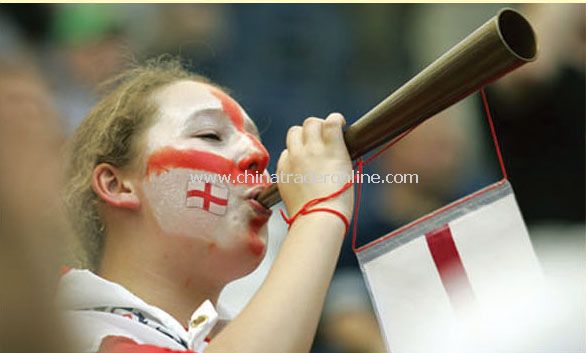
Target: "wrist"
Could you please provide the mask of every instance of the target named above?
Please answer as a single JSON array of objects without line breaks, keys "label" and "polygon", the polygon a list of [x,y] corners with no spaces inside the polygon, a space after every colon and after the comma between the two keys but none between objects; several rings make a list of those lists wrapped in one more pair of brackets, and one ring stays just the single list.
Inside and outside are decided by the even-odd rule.
[{"label": "wrist", "polygon": [[297,230],[302,228],[311,227],[312,232],[326,233],[331,233],[345,235],[347,231],[345,223],[338,215],[328,212],[321,211],[304,214],[300,214],[292,224],[291,223],[290,231]]},{"label": "wrist", "polygon": [[316,205],[309,209],[316,208],[327,208],[338,211],[340,213],[345,216],[348,220],[352,218],[353,212],[353,201],[349,202],[347,198],[348,196],[352,197],[352,194],[347,195],[348,191],[347,192],[339,197],[341,198],[332,199]]},{"label": "wrist", "polygon": [[[290,228],[293,223],[301,216],[316,213],[325,213],[330,214],[338,218],[344,225],[344,235],[348,232],[350,223],[351,211],[350,207],[349,217],[342,211],[334,207],[333,207],[341,201],[341,205],[347,204],[351,205],[353,200],[353,194],[347,191],[352,188],[352,182],[347,182],[338,190],[328,195],[310,200],[305,203],[291,217],[287,217],[284,212],[280,210],[281,215]],[[336,198],[341,196],[342,200],[338,199],[334,200]]]}]

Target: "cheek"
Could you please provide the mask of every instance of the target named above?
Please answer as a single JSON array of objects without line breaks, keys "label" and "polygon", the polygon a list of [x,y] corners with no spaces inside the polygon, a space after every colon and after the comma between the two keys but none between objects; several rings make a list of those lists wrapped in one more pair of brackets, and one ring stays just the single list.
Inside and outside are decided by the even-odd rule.
[{"label": "cheek", "polygon": [[264,254],[266,246],[267,217],[254,216],[248,204],[239,199],[245,187],[237,185],[217,185],[209,183],[202,183],[197,180],[213,176],[205,173],[194,174],[192,170],[180,169],[172,169],[160,175],[155,175],[145,178],[143,185],[143,191],[147,201],[147,205],[156,223],[164,234],[178,236],[203,238],[209,240],[210,250],[218,248],[242,248],[255,257],[260,257]]},{"label": "cheek", "polygon": [[210,249],[244,249],[256,258],[262,258],[266,248],[266,225],[268,218],[257,216],[248,203],[240,197],[249,189],[250,183],[233,183],[217,182],[217,177],[224,175],[232,176],[234,182],[240,170],[234,163],[225,158],[208,152],[193,150],[178,150],[168,147],[154,153],[149,159],[144,184],[144,192],[156,221],[165,234],[207,238],[210,242]]},{"label": "cheek", "polygon": [[219,192],[215,190],[207,190],[204,185],[194,185],[191,180],[192,171],[179,169],[174,169],[160,175],[146,178],[143,185],[144,193],[154,217],[162,231],[167,234],[187,236],[202,236],[210,239],[221,215],[225,214],[228,206],[227,194],[222,194],[222,198],[213,195]]}]

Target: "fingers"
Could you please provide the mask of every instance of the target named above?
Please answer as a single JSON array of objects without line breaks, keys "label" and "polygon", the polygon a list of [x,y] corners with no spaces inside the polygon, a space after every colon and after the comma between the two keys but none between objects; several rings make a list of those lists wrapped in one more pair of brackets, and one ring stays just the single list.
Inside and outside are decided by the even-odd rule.
[{"label": "fingers", "polygon": [[302,128],[299,126],[292,126],[288,131],[286,139],[286,144],[287,150],[288,150],[292,153],[296,154],[301,150],[302,146]]},{"label": "fingers", "polygon": [[302,139],[304,144],[309,145],[316,145],[321,143],[321,135],[323,120],[318,118],[310,117],[305,120],[303,124],[303,130]]},{"label": "fingers", "polygon": [[298,126],[294,126],[290,128],[287,134],[286,145],[289,152],[293,155],[297,155],[305,145],[311,148],[317,148],[321,145],[335,143],[343,143],[343,137],[342,126],[345,125],[345,118],[339,113],[332,113],[324,120],[313,117],[307,118],[304,122],[302,127]]},{"label": "fingers", "polygon": [[288,150],[286,149],[282,151],[280,156],[277,162],[277,171],[283,171],[288,161]]},{"label": "fingers", "polygon": [[343,142],[343,136],[342,127],[346,123],[344,118],[341,114],[337,113],[331,113],[325,120],[322,129],[322,137],[325,143],[336,143]]}]

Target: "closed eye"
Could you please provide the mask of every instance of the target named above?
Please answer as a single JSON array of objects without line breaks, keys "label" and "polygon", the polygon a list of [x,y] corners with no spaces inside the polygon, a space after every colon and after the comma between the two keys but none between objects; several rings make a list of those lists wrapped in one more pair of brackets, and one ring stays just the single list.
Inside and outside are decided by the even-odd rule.
[{"label": "closed eye", "polygon": [[214,133],[206,133],[202,134],[194,136],[195,137],[204,139],[208,140],[221,141],[221,137],[218,134]]}]

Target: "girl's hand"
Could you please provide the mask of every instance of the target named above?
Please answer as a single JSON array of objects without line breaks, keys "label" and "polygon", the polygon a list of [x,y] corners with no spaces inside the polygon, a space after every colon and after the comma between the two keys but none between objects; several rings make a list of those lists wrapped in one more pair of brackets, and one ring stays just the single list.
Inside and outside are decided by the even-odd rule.
[{"label": "girl's hand", "polygon": [[[335,268],[344,239],[341,235],[343,227],[339,219],[327,213],[316,212],[301,216],[291,228],[263,284],[242,312],[207,347],[206,352],[215,353],[238,351],[244,353],[259,353],[276,352],[288,353],[309,352],[315,335],[329,283]],[[331,114],[326,120],[311,118],[306,119],[302,127],[297,126],[290,129],[287,138],[287,148],[279,158],[277,170],[279,176],[289,174],[291,180],[279,180],[278,187],[290,215],[295,214],[307,201],[334,193],[346,184],[346,179],[352,176],[352,164],[344,142],[341,128],[345,122],[341,114]],[[350,218],[353,205],[353,188],[351,187],[340,195],[315,206],[335,209]],[[303,178],[304,174],[308,180],[295,180],[294,177]],[[316,180],[309,180],[310,173]],[[332,174],[338,174],[337,178],[332,178]],[[286,334],[275,335],[277,331]]]},{"label": "girl's hand", "polygon": [[[303,127],[294,126],[289,129],[286,142],[287,148],[282,152],[277,165],[277,173],[281,179],[278,184],[279,190],[289,215],[295,214],[304,204],[310,200],[331,194],[343,187],[346,182],[352,179],[353,173],[351,160],[343,139],[342,127],[346,122],[340,113],[332,113],[325,120],[311,117],[304,120]],[[349,219],[352,215],[354,195],[352,186],[342,194],[332,199],[322,202],[315,206],[331,208],[341,212]]]}]

